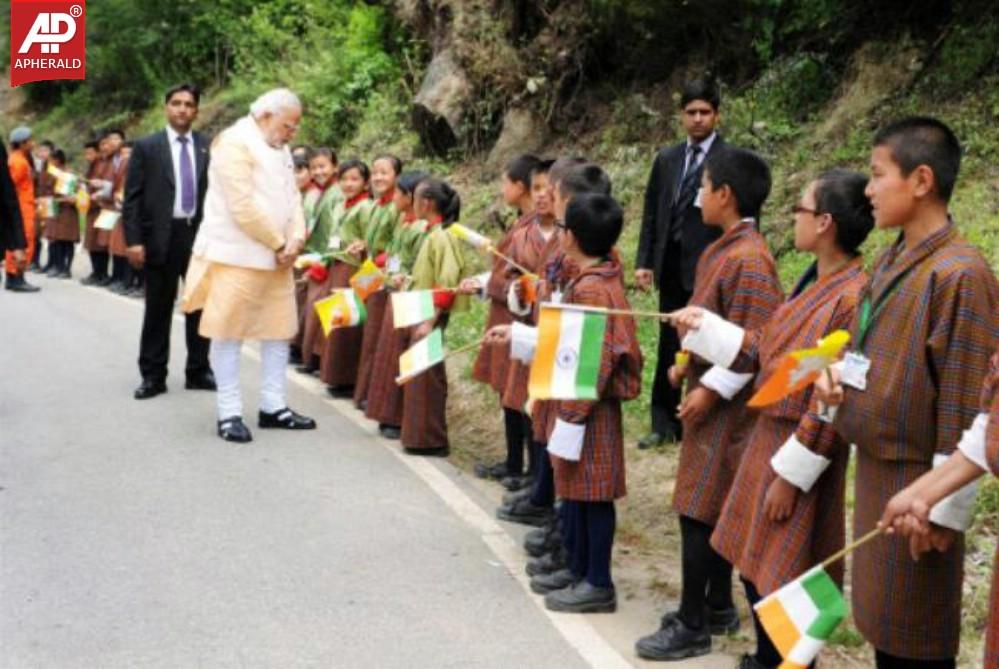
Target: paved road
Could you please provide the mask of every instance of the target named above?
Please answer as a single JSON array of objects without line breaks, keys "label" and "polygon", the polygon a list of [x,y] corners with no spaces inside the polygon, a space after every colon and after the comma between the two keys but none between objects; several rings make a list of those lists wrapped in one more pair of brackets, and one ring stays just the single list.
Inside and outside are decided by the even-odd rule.
[{"label": "paved road", "polygon": [[[236,448],[214,437],[213,395],[183,390],[183,337],[177,323],[169,394],[144,403],[131,399],[141,305],[95,289],[34,276],[45,289],[35,296],[0,292],[0,534],[0,666],[17,667],[582,667],[588,664],[497,558],[480,533],[389,448],[307,389],[291,384],[290,404],[320,421],[319,431],[299,434],[257,432],[254,443]],[[244,357],[244,386],[258,388],[258,367],[253,357]],[[247,392],[247,409],[255,408],[256,394]],[[436,462],[430,468],[446,473],[450,466]]]}]

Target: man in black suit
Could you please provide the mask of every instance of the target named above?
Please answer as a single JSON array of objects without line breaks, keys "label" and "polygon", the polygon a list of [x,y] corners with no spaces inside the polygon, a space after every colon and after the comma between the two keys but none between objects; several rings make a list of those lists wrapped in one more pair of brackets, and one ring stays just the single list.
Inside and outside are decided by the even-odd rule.
[{"label": "man in black suit", "polygon": [[[725,143],[715,130],[719,117],[720,94],[716,85],[708,81],[694,81],[685,85],[681,97],[681,120],[688,137],[685,142],[660,150],[655,159],[647,187],[636,264],[635,282],[644,290],[650,290],[654,280],[659,292],[659,311],[667,312],[685,306],[691,297],[697,261],[705,248],[720,235],[719,229],[704,226],[696,199],[706,156]],[[663,323],[660,327],[658,358],[652,393],[652,432],[639,442],[639,448],[650,448],[681,437],[681,428],[676,416],[681,393],[668,382],[668,371],[680,346],[676,331]]]},{"label": "man in black suit", "polygon": [[7,168],[8,156],[5,145],[0,140],[0,257],[8,250],[13,252],[14,262],[22,269],[26,264],[26,243],[19,203],[13,182]]},{"label": "man in black suit", "polygon": [[[126,178],[123,216],[129,261],[135,268],[146,268],[145,312],[142,329],[139,360],[142,383],[135,392],[135,399],[147,399],[165,392],[172,316],[180,279],[186,274],[194,239],[201,221],[206,190],[209,147],[207,138],[191,129],[198,112],[201,91],[191,84],[181,84],[170,89],[166,94],[167,129],[138,140],[133,148]],[[208,361],[209,341],[198,334],[201,312],[186,315],[187,364],[185,388],[215,390],[216,383]]]}]

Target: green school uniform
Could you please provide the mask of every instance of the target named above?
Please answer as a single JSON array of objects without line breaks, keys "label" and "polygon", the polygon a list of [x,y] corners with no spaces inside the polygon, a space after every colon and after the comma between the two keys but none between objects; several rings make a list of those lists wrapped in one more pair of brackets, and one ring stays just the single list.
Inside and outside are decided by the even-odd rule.
[{"label": "green school uniform", "polygon": [[[456,288],[461,280],[469,275],[470,267],[464,255],[463,243],[448,232],[443,226],[437,225],[430,232],[421,246],[412,269],[412,290],[440,288]],[[467,296],[457,296],[450,311],[461,311],[468,309]]]},{"label": "green school uniform", "polygon": [[364,239],[364,233],[375,204],[366,196],[363,200],[356,196],[349,201],[342,199],[335,204],[330,215],[330,225],[327,249],[327,253],[333,254],[335,258],[353,265],[360,264],[357,259],[344,253],[347,247],[356,241]]},{"label": "green school uniform", "polygon": [[385,204],[381,199],[376,201],[367,224],[364,237],[368,256],[373,258],[387,249],[402,220],[402,216],[390,198]]},{"label": "green school uniform", "polygon": [[326,253],[329,240],[333,210],[338,203],[343,201],[343,195],[338,185],[330,185],[324,192],[318,188],[314,189],[315,194],[310,209],[308,197],[303,205],[309,233],[305,248],[307,252],[318,253]]}]

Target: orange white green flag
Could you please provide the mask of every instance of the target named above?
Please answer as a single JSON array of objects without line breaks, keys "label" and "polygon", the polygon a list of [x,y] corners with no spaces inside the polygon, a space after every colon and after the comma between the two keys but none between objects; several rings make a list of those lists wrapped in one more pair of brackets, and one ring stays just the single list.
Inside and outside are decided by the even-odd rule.
[{"label": "orange white green flag", "polygon": [[366,318],[366,311],[363,303],[352,289],[339,289],[328,297],[315,302],[314,306],[324,332],[328,336],[331,331],[336,328],[357,326],[363,324]]},{"label": "orange white green flag", "polygon": [[399,363],[400,373],[396,380],[397,384],[401,384],[444,360],[444,352],[442,330],[438,328],[432,331],[427,337],[419,341],[403,353],[400,357]]},{"label": "orange white green flag", "polygon": [[366,301],[369,296],[381,289],[384,283],[384,274],[370,258],[364,261],[359,269],[349,280],[350,285],[361,300]]},{"label": "orange white green flag", "polygon": [[606,322],[606,313],[596,310],[552,304],[541,304],[538,324],[538,340],[530,371],[529,384],[529,397],[536,399],[598,399],[597,385],[601,363]]},{"label": "orange white green flag", "polygon": [[834,582],[820,565],[761,600],[754,607],[762,624],[774,645],[784,659],[780,669],[804,669],[812,663],[835,629],[845,617],[847,612],[845,600]]},{"label": "orange white green flag", "polygon": [[419,290],[391,293],[391,303],[395,328],[406,327],[426,321],[435,316],[435,310],[433,296],[434,290]]},{"label": "orange white green flag", "polygon": [[748,402],[748,406],[759,407],[773,404],[803,389],[817,380],[820,374],[838,360],[843,350],[850,340],[850,333],[844,330],[836,330],[820,340],[815,348],[792,351],[785,355],[774,374],[765,382]]}]

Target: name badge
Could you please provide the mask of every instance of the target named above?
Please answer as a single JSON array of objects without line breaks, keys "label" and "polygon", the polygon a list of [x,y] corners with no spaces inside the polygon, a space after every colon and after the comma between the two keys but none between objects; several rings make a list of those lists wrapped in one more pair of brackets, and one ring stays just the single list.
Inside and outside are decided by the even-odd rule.
[{"label": "name badge", "polygon": [[341,237],[335,236],[330,238],[328,245],[329,250],[340,250],[342,245]]},{"label": "name badge", "polygon": [[846,354],[841,376],[841,381],[843,385],[848,386],[860,391],[865,391],[867,387],[867,378],[871,365],[871,361],[861,353],[855,351],[851,351]]},{"label": "name badge", "polygon": [[397,255],[392,255],[388,260],[386,266],[387,271],[394,274],[399,272],[401,268],[401,258]]}]

